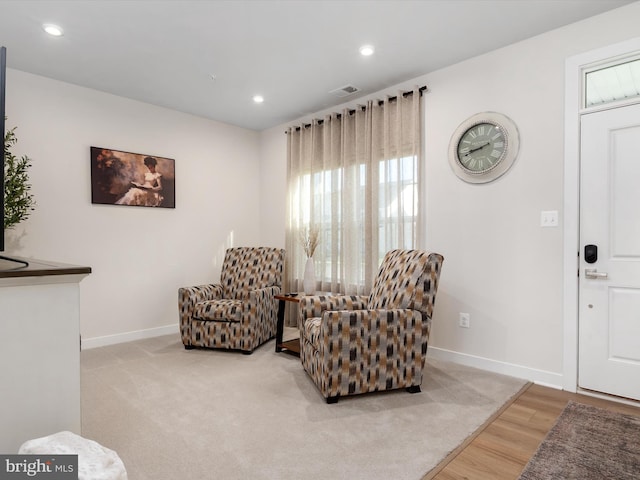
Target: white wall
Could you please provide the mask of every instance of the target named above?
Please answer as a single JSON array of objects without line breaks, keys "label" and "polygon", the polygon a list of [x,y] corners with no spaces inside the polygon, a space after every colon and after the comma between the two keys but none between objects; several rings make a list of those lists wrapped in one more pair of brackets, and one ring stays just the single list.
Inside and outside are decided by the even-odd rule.
[{"label": "white wall", "polygon": [[[81,283],[81,329],[85,346],[114,342],[177,329],[177,287],[217,280],[224,249],[231,245],[284,246],[286,153],[285,125],[258,133],[20,72],[8,70],[8,126],[18,125],[18,153],[27,153],[33,160],[31,179],[38,206],[32,217],[8,236],[6,253],[90,266],[94,273]],[[427,185],[426,247],[446,255],[435,314],[430,352],[449,358],[553,384],[562,385],[562,230],[539,228],[540,210],[559,210],[562,224],[562,198],[564,62],[569,56],[637,36],[640,1],[636,3],[397,85],[372,97],[415,85],[428,85],[430,91],[424,96]],[[176,159],[176,209],[161,209],[91,205],[89,147],[96,146],[168,157]],[[521,131],[521,155],[507,175],[489,185],[468,185],[455,178],[447,162],[448,141],[456,126],[467,117],[482,110],[496,110],[513,117]],[[471,329],[463,330],[456,325],[460,310],[471,314]]]},{"label": "white wall", "polygon": [[[8,127],[17,126],[18,145],[15,153],[28,155],[34,162],[30,175],[37,206],[31,217],[7,236],[6,254],[90,266],[94,272],[81,283],[81,331],[85,347],[135,338],[137,332],[143,330],[145,335],[178,331],[177,290],[179,286],[207,283],[218,278],[224,249],[229,246],[260,244],[259,179],[259,133],[9,69],[7,92]],[[91,205],[90,170],[90,146],[175,158],[176,182],[176,209]]]},{"label": "white wall", "polygon": [[263,131],[260,136],[261,192],[260,217],[261,225],[261,240],[267,244],[279,245],[285,248],[286,219],[285,215],[286,209],[286,185],[285,181],[287,173],[286,162],[286,139],[285,128],[279,126],[274,128]]},{"label": "white wall", "polygon": [[[559,386],[563,385],[563,228],[540,228],[540,210],[559,210],[562,225],[563,185],[565,60],[572,55],[637,36],[640,1],[628,6],[539,36],[406,82],[372,96],[395,93],[398,88],[427,84],[429,92],[424,96],[427,192],[426,248],[442,253],[445,258],[434,318],[430,353],[446,358]],[[497,181],[484,185],[468,185],[453,175],[447,160],[448,145],[452,133],[463,120],[475,113],[488,110],[501,112],[511,117],[519,127],[521,139],[520,155],[512,169]],[[288,124],[262,133],[261,145],[269,145],[270,169],[286,158],[286,139],[282,133]],[[269,189],[263,185],[263,197],[275,198],[283,195],[285,185],[283,176],[279,181],[270,178]],[[269,216],[274,229],[284,227],[283,213],[279,208],[262,213]],[[458,328],[458,312],[471,313],[471,329]],[[263,236],[270,236],[268,224],[263,224]],[[309,120],[308,116],[290,124]]]}]

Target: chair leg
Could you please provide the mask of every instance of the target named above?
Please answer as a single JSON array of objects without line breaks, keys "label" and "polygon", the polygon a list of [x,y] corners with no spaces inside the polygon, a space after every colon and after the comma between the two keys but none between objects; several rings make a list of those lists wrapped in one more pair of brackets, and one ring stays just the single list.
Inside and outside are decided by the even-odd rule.
[{"label": "chair leg", "polygon": [[326,399],[326,403],[329,404],[334,404],[338,402],[339,396],[332,396],[334,397],[329,397]]},{"label": "chair leg", "polygon": [[420,385],[413,385],[406,388],[406,391],[413,394],[413,393],[417,393],[421,392],[421,390]]},{"label": "chair leg", "polygon": [[185,350],[191,350],[197,348],[193,345],[184,345]]}]

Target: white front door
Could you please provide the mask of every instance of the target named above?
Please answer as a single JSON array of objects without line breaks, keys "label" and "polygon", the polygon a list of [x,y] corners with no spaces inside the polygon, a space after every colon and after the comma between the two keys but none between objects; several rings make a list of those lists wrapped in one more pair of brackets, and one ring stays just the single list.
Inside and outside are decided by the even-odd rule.
[{"label": "white front door", "polygon": [[579,361],[578,384],[582,388],[633,399],[640,400],[640,104],[581,115],[580,188],[579,335]]}]

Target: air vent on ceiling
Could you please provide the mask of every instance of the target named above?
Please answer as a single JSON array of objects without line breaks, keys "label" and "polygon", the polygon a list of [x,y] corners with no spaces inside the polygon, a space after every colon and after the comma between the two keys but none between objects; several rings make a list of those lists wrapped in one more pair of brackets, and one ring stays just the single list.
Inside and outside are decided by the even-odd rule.
[{"label": "air vent on ceiling", "polygon": [[359,91],[360,89],[352,85],[345,85],[347,86],[340,87],[329,92],[330,93],[334,94],[339,97],[345,97],[350,95]]}]

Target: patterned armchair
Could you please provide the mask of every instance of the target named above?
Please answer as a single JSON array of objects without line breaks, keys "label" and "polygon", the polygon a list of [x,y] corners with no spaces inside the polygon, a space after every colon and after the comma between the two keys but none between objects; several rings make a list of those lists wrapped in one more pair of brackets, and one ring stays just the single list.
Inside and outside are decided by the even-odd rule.
[{"label": "patterned armchair", "polygon": [[240,247],[227,249],[222,267],[220,283],[205,285],[179,288],[178,296],[181,336],[186,349],[202,347],[240,350],[250,354],[258,346],[275,336],[276,330],[278,303],[274,296],[281,292],[284,261],[284,250],[275,248],[259,247]]},{"label": "patterned armchair", "polygon": [[369,296],[304,296],[299,299],[299,322],[302,364],[328,403],[336,403],[339,397],[375,391],[405,388],[411,393],[420,392],[434,304],[443,257],[439,254],[412,250],[393,250],[386,254]]}]

